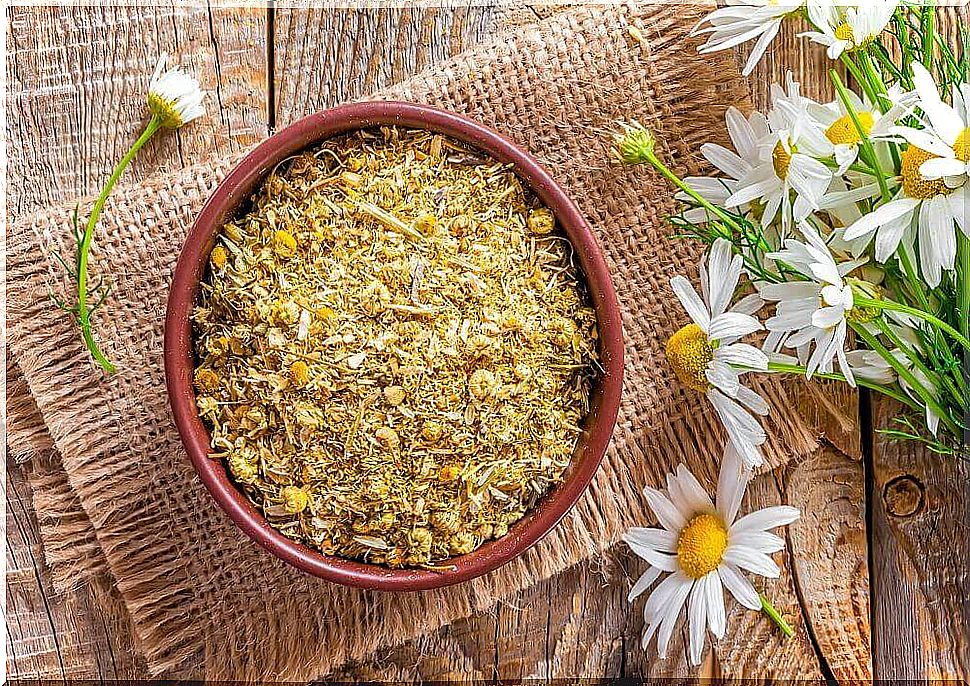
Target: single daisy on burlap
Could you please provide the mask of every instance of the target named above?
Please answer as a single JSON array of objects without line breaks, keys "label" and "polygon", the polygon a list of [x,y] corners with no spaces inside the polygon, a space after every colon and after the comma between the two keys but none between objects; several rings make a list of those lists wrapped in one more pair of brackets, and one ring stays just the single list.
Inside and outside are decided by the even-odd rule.
[{"label": "single daisy on burlap", "polygon": [[[753,610],[764,609],[774,618],[780,617],[743,574],[742,570],[770,578],[780,577],[780,569],[770,555],[784,549],[784,540],[768,530],[795,522],[800,516],[799,509],[787,506],[768,507],[736,519],[751,473],[742,464],[733,446],[728,444],[722,460],[715,503],[691,472],[681,463],[675,473],[667,475],[667,488],[663,491],[646,486],[643,493],[662,528],[630,528],[622,537],[634,553],[649,563],[649,567],[633,586],[628,597],[631,602],[650,588],[664,574],[669,574],[649,595],[643,610],[645,626],[641,644],[645,650],[656,633],[658,656],[665,657],[674,628],[686,602],[689,639],[689,658],[693,665],[700,665],[706,628],[717,638],[723,637],[726,626],[724,587],[743,606]],[[778,618],[780,626],[788,633],[791,629]]]},{"label": "single daisy on burlap", "polygon": [[764,463],[758,447],[766,441],[765,431],[751,412],[762,415],[768,414],[768,405],[761,396],[741,383],[740,376],[749,371],[767,371],[768,355],[753,345],[737,342],[743,337],[764,328],[752,314],[763,304],[759,296],[748,296],[729,309],[741,274],[743,259],[740,255],[732,255],[732,244],[724,239],[717,239],[712,246],[706,264],[703,260],[700,266],[701,296],[684,276],[678,275],[671,279],[671,287],[693,322],[673,333],[666,345],[666,355],[678,378],[686,387],[705,394],[717,412],[729,436],[748,466],[755,467]]}]

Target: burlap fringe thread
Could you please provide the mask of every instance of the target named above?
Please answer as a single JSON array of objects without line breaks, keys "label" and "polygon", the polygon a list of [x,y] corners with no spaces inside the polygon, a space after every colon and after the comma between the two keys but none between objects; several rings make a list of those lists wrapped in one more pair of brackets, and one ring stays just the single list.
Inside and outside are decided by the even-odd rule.
[{"label": "burlap fringe thread", "polygon": [[[53,247],[66,253],[70,209],[50,210],[16,224],[9,239],[10,344],[38,411],[21,405],[23,434],[38,445],[51,444],[33,479],[49,560],[68,577],[107,569],[114,576],[152,672],[212,679],[310,679],[383,646],[397,644],[478,610],[605,550],[629,524],[651,522],[638,491],[681,461],[712,483],[724,437],[716,419],[703,402],[680,391],[662,358],[662,343],[683,320],[667,284],[673,273],[694,273],[698,247],[668,238],[664,217],[672,207],[667,188],[646,170],[610,166],[602,132],[620,118],[636,118],[657,132],[664,158],[687,172],[701,170],[694,152],[703,141],[721,134],[726,106],[747,106],[747,93],[730,56],[697,57],[687,33],[709,6],[644,6],[576,9],[519,31],[507,40],[473,50],[378,97],[425,102],[470,115],[499,130],[538,156],[561,182],[593,224],[610,263],[623,309],[627,359],[625,395],[610,452],[588,493],[556,529],[531,551],[490,575],[453,588],[418,594],[361,593],[304,576],[254,546],[217,510],[187,462],[169,417],[162,370],[161,341],[167,283],[176,258],[175,251],[197,211],[236,159],[210,160],[169,177],[115,192],[102,220],[94,263],[119,286],[99,321],[99,334],[122,371],[105,380],[92,368],[71,324],[52,304],[47,294],[69,290],[50,254]],[[815,449],[813,431],[785,411],[792,403],[783,386],[768,382],[761,389],[778,411],[770,421],[769,461],[774,466]],[[642,43],[630,37],[631,24],[645,37]]]}]

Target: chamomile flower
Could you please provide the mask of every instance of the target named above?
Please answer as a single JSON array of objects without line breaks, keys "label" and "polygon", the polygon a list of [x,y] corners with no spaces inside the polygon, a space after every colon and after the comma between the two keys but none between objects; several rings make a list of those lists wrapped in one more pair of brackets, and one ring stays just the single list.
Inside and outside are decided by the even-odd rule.
[{"label": "chamomile flower", "polygon": [[[733,151],[718,144],[708,143],[701,146],[701,153],[712,165],[725,175],[724,177],[688,177],[684,181],[706,200],[717,206],[724,206],[727,199],[736,189],[738,182],[760,162],[759,142],[770,134],[767,118],[757,111],[746,117],[735,107],[729,107],[725,116],[727,130],[733,145]],[[694,223],[706,222],[709,214],[702,208],[695,208],[684,213],[684,219]],[[683,201],[690,201],[689,196],[681,191],[676,197]]]},{"label": "chamomile flower", "polygon": [[777,36],[780,26],[786,17],[800,10],[804,3],[787,0],[726,0],[726,6],[718,9],[706,16],[694,31],[694,34],[710,34],[699,50],[702,54],[729,49],[756,38],[758,39],[751,51],[742,73],[744,76],[748,76],[766,52],[772,40]]},{"label": "chamomile flower", "polygon": [[968,106],[970,102],[970,84],[964,83],[958,87],[954,86],[952,94],[953,106],[948,105],[942,101],[935,83],[929,72],[920,63],[913,63],[913,79],[918,97],[918,105],[924,114],[922,130],[899,126],[895,131],[902,136],[911,144],[929,153],[930,157],[921,163],[919,170],[924,179],[931,181],[944,179],[948,188],[955,188],[965,184],[970,173],[970,128],[968,116]]},{"label": "chamomile flower", "polygon": [[862,317],[863,313],[854,310],[854,297],[852,287],[844,279],[845,275],[865,262],[864,258],[837,264],[827,245],[811,225],[804,223],[799,227],[807,242],[787,239],[783,250],[767,254],[771,258],[786,263],[804,275],[809,280],[761,285],[760,292],[764,299],[777,302],[776,314],[765,322],[765,326],[775,336],[770,336],[768,346],[784,345],[790,348],[805,350],[815,346],[805,365],[807,379],[818,371],[829,373],[833,370],[834,361],[838,360],[840,370],[850,384],[855,385],[853,373],[846,357],[845,347],[849,317]]},{"label": "chamomile flower", "polygon": [[148,106],[153,115],[159,118],[164,128],[177,129],[189,122],[204,115],[205,109],[202,103],[203,97],[199,82],[177,67],[166,70],[167,55],[163,54],[158,61],[149,85]]},{"label": "chamomile flower", "polygon": [[766,441],[765,431],[752,413],[766,415],[769,407],[762,397],[741,383],[740,376],[750,370],[766,371],[768,360],[764,352],[751,345],[737,342],[740,338],[763,328],[753,314],[762,304],[758,295],[745,298],[729,310],[740,276],[743,261],[740,255],[732,256],[732,246],[727,240],[719,239],[712,246],[707,264],[701,263],[702,298],[685,277],[677,275],[670,281],[674,292],[693,321],[673,334],[666,344],[666,355],[678,378],[688,388],[705,394],[717,412],[729,436],[748,466],[753,467],[764,463],[758,447]]},{"label": "chamomile flower", "polygon": [[[919,169],[924,162],[933,158],[933,154],[911,143],[901,155],[901,187],[893,199],[860,218],[844,230],[844,240],[854,242],[860,238],[865,246],[875,237],[875,257],[878,262],[885,263],[903,245],[903,249],[911,251],[915,236],[918,245],[917,258],[924,278],[930,287],[935,288],[941,283],[943,271],[953,271],[956,257],[956,226],[970,237],[970,229],[966,222],[966,209],[970,200],[970,185],[966,184],[956,189],[949,187],[944,179],[926,180]],[[879,191],[870,186],[870,193],[874,197]]]},{"label": "chamomile flower", "polygon": [[800,95],[800,87],[789,71],[786,90],[775,84],[772,88],[773,110],[767,115],[771,134],[760,141],[760,161],[737,182],[737,190],[726,200],[725,207],[732,208],[755,202],[762,208],[761,225],[767,227],[781,214],[782,235],[786,235],[793,224],[801,221],[817,209],[833,177],[832,170],[818,159],[833,156],[834,147],[819,124],[809,115],[810,100]]},{"label": "chamomile flower", "polygon": [[718,639],[724,635],[726,624],[724,588],[743,606],[753,610],[761,609],[761,598],[742,570],[770,578],[778,578],[780,569],[770,556],[784,548],[784,540],[769,530],[795,522],[801,515],[796,508],[785,506],[768,507],[736,519],[751,472],[743,468],[734,447],[728,443],[721,465],[715,503],[686,467],[680,464],[675,473],[667,476],[667,490],[644,488],[644,495],[663,528],[630,528],[622,538],[637,555],[649,563],[648,569],[636,582],[629,594],[631,602],[650,588],[664,573],[669,574],[650,594],[644,607],[645,629],[641,643],[645,650],[656,633],[658,655],[665,658],[674,628],[686,603],[690,663],[700,665],[707,629]]},{"label": "chamomile flower", "polygon": [[843,52],[859,50],[866,47],[876,40],[889,23],[899,3],[893,0],[868,0],[850,5],[829,0],[817,1],[808,4],[808,17],[819,30],[798,34],[827,47],[827,55],[831,60],[839,59]]},{"label": "chamomile flower", "polygon": [[[863,137],[859,131],[860,127],[865,137],[873,141],[894,140],[893,128],[900,119],[906,116],[912,111],[916,99],[909,94],[899,95],[886,113],[882,113],[879,108],[863,100],[850,90],[849,100],[860,126],[858,129],[847,108],[840,99],[824,105],[813,103],[809,103],[809,111],[824,131],[824,136],[834,145],[834,155],[839,167],[836,175],[841,176],[856,162]],[[877,154],[882,151],[884,160],[888,165],[889,159],[886,151],[877,149]]]}]

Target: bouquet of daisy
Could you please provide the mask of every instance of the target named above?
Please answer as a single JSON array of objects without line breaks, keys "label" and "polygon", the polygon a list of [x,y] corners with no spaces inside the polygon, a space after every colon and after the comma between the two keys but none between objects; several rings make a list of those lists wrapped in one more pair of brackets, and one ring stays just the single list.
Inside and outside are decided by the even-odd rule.
[{"label": "bouquet of daisy", "polygon": [[778,576],[778,569],[769,556],[783,545],[768,529],[793,522],[798,512],[775,507],[737,520],[737,499],[753,469],[762,464],[761,446],[767,439],[759,418],[770,411],[765,400],[742,380],[747,373],[783,374],[839,380],[890,397],[905,408],[884,432],[897,439],[919,441],[938,453],[951,454],[966,446],[970,421],[970,234],[966,216],[970,194],[970,35],[961,20],[955,46],[937,30],[938,10],[931,5],[882,0],[852,3],[829,0],[729,0],[705,18],[694,32],[707,36],[700,52],[728,49],[755,40],[743,73],[748,76],[785,21],[802,24],[801,38],[824,45],[834,67],[829,73],[837,97],[826,104],[805,96],[789,73],[786,84],[773,86],[771,112],[746,114],[732,108],[725,115],[731,147],[708,143],[700,151],[718,173],[709,177],[679,178],[659,157],[652,134],[636,122],[621,123],[612,143],[621,164],[650,164],[678,190],[679,213],[670,219],[679,234],[710,246],[699,271],[699,290],[684,275],[672,278],[671,287],[686,311],[685,323],[667,342],[666,355],[683,386],[705,395],[723,423],[729,438],[715,504],[683,466],[668,478],[666,492],[647,489],[646,496],[663,528],[630,530],[624,539],[650,566],[631,592],[631,600],[668,572],[645,603],[645,646],[656,632],[662,656],[682,607],[687,606],[691,661],[700,662],[706,626],[717,637],[724,631],[722,585],[743,605],[776,614],[741,572]]}]

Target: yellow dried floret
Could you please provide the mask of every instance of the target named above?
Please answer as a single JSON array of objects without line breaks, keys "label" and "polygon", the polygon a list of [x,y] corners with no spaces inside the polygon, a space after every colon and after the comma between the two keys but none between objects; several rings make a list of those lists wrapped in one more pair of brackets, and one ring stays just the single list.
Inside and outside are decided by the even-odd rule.
[{"label": "yellow dried floret", "polygon": [[280,229],[275,232],[273,239],[273,245],[275,253],[280,257],[285,258],[292,257],[295,253],[297,246],[297,242],[293,235],[286,230]]},{"label": "yellow dried floret", "polygon": [[470,375],[468,385],[469,391],[473,397],[479,400],[484,399],[493,394],[496,389],[498,384],[493,373],[486,369],[478,369]]},{"label": "yellow dried floret", "polygon": [[400,438],[395,430],[389,427],[380,427],[375,432],[375,437],[386,449],[394,450],[400,446]]},{"label": "yellow dried floret", "polygon": [[290,367],[290,376],[292,381],[299,386],[304,386],[310,381],[309,367],[306,362],[297,359]]},{"label": "yellow dried floret", "polygon": [[225,248],[221,245],[217,245],[213,249],[210,255],[210,262],[214,268],[220,269],[225,266],[228,258],[228,254]]},{"label": "yellow dried floret", "polygon": [[291,514],[297,514],[303,512],[307,507],[309,503],[309,497],[306,491],[302,488],[295,486],[287,486],[282,489],[281,494],[284,509]]},{"label": "yellow dried floret", "polygon": [[547,235],[552,233],[555,228],[555,219],[552,210],[545,208],[538,208],[531,210],[528,216],[528,225],[530,230],[534,233],[540,235]]},{"label": "yellow dried floret", "polygon": [[406,396],[406,393],[403,387],[399,386],[389,386],[384,388],[383,394],[388,404],[395,406],[400,405],[404,400]]},{"label": "yellow dried floret", "polygon": [[207,393],[215,392],[219,387],[220,380],[218,374],[210,368],[204,367],[200,367],[195,370],[194,378],[196,387],[201,391]]}]

